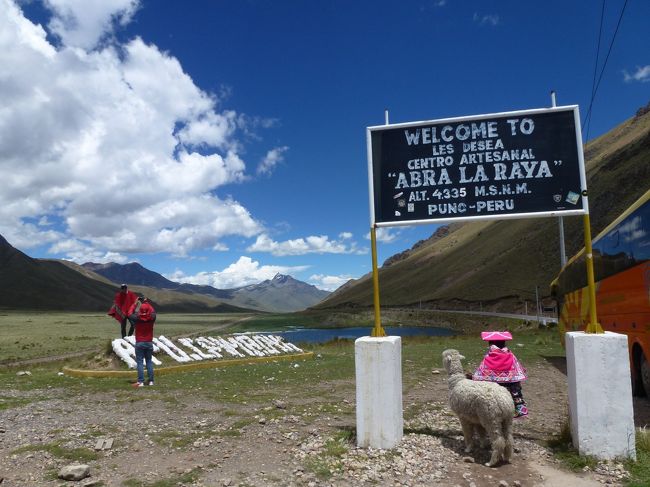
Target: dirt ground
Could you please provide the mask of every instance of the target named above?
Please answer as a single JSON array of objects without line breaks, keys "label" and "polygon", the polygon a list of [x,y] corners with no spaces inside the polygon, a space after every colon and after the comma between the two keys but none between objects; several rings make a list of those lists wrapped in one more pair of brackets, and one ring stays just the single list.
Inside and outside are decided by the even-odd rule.
[{"label": "dirt ground", "polygon": [[[126,382],[122,391],[69,395],[66,390],[53,387],[42,390],[3,390],[4,399],[13,401],[14,406],[0,411],[0,482],[3,486],[118,485],[137,486],[266,486],[431,485],[473,487],[494,486],[558,487],[563,486],[621,485],[624,474],[622,466],[612,462],[577,474],[564,470],[543,442],[561,429],[567,418],[566,374],[564,361],[544,362],[529,368],[530,379],[524,385],[524,394],[531,412],[530,417],[515,422],[515,455],[511,462],[492,469],[484,466],[488,451],[464,454],[459,423],[447,405],[448,392],[445,371],[433,370],[429,377],[404,391],[405,436],[399,447],[388,451],[360,449],[354,446],[354,381],[326,381],[313,385],[309,393],[280,397],[261,405],[223,405],[189,394],[177,398],[164,393],[165,381],[179,378],[163,376],[154,387],[134,389]],[[55,478],[60,467],[82,462],[90,466],[90,476],[76,483]],[[109,448],[94,452],[96,457],[79,462],[62,457],[56,446],[71,451],[92,451],[104,438],[114,441]],[[638,427],[650,423],[650,401],[635,398],[635,419]]]}]

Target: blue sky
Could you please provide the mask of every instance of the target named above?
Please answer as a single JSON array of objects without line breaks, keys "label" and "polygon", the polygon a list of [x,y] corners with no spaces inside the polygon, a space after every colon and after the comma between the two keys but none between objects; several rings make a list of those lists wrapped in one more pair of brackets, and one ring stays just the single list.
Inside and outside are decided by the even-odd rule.
[{"label": "blue sky", "polygon": [[[432,1],[306,1],[0,0],[0,232],[10,243],[31,256],[100,262],[137,262],[172,279],[226,288],[258,282],[280,271],[328,290],[370,271],[368,187],[365,127],[383,123],[386,108],[393,123],[547,107],[553,89],[560,105],[579,104],[583,120],[591,100],[602,2]],[[650,2],[629,0],[595,98],[588,130],[590,140],[619,124],[650,101]],[[379,262],[434,232],[435,226],[393,228],[379,233]],[[599,75],[625,0],[605,2],[598,71]]]}]

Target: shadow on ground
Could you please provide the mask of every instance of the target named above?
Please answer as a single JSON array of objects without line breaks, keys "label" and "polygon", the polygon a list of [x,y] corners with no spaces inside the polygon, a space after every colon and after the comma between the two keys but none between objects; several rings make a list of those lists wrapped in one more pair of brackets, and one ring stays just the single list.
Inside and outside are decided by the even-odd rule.
[{"label": "shadow on ground", "polygon": [[[636,427],[645,427],[650,425],[650,398],[646,397],[633,397],[634,422]],[[567,374],[567,370],[566,357],[560,356],[542,356],[545,360],[559,371],[566,376]]]},{"label": "shadow on ground", "polygon": [[566,357],[562,356],[542,356],[547,362],[558,370],[566,376],[567,372]]}]

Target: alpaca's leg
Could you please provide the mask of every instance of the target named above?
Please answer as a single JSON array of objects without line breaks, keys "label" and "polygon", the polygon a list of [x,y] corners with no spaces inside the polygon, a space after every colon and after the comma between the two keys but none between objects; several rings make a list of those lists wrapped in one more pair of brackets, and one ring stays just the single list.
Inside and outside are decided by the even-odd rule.
[{"label": "alpaca's leg", "polygon": [[474,429],[472,423],[466,420],[460,420],[464,438],[465,444],[465,452],[470,453],[473,448],[473,435]]},{"label": "alpaca's leg", "polygon": [[504,438],[500,436],[492,441],[492,452],[490,460],[485,466],[491,467],[495,466],[503,456],[504,451],[505,447],[505,442]]},{"label": "alpaca's leg", "polygon": [[509,462],[512,456],[514,443],[512,431],[512,417],[508,416],[503,422],[503,433],[505,440],[504,456],[503,454],[504,461]]},{"label": "alpaca's leg", "polygon": [[490,444],[488,436],[485,429],[482,425],[475,425],[475,430],[478,434],[479,440],[479,444],[481,448],[488,448]]},{"label": "alpaca's leg", "polygon": [[501,421],[495,420],[492,424],[485,428],[489,436],[492,450],[490,461],[485,465],[490,467],[495,466],[504,455],[504,451],[506,444],[502,430]]}]

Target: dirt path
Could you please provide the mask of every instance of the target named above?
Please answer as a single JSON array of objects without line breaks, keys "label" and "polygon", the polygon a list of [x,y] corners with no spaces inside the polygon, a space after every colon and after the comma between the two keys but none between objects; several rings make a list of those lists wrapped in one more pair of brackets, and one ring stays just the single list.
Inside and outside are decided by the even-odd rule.
[{"label": "dirt path", "polygon": [[[55,472],[74,461],[61,457],[60,450],[92,452],[99,439],[113,438],[112,448],[95,452],[96,458],[86,458],[93,480],[107,486],[148,485],[164,480],[170,485],[201,486],[412,486],[480,487],[499,486],[550,487],[620,485],[621,474],[616,463],[578,474],[565,471],[542,442],[560,429],[566,418],[566,380],[561,363],[544,362],[533,366],[524,392],[531,410],[530,418],[515,423],[516,452],[511,463],[494,468],[484,467],[488,451],[464,454],[459,422],[447,406],[446,374],[435,369],[427,379],[404,387],[405,436],[399,447],[388,451],[358,449],[350,439],[355,426],[354,381],[324,380],[298,392],[278,387],[276,396],[261,403],[223,404],[206,398],[200,390],[189,390],[180,395],[165,390],[165,381],[178,380],[182,377],[165,376],[153,387],[134,390],[125,382],[123,390],[104,392],[79,392],[72,395],[68,389],[47,388],[28,391],[6,390],[2,398],[13,406],[0,410],[0,477],[3,486],[60,486]],[[650,417],[648,401],[634,402],[639,427]],[[293,364],[287,363],[282,370],[289,374]]]},{"label": "dirt path", "polygon": [[9,361],[0,363],[0,367],[18,367],[32,365],[62,361],[68,359],[82,357],[100,350],[97,348],[90,348],[82,350],[63,354],[47,356],[48,357],[40,357],[31,359],[27,359],[15,361]]}]

